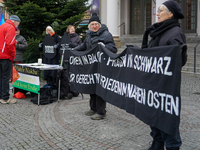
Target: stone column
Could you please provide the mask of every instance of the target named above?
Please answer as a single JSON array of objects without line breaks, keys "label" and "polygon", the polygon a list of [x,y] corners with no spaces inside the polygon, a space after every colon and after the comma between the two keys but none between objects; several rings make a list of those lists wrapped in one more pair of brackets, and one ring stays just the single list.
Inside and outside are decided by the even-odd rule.
[{"label": "stone column", "polygon": [[110,33],[113,35],[113,38],[115,42],[117,48],[121,46],[121,43],[119,39],[119,31],[120,31],[118,27],[120,24],[119,19],[120,21],[120,0],[101,0],[101,8],[102,20],[102,24],[106,24]]},{"label": "stone column", "polygon": [[107,0],[107,26],[109,30],[113,36],[119,36],[119,30],[118,28],[120,15],[119,17],[119,7],[118,0]]}]

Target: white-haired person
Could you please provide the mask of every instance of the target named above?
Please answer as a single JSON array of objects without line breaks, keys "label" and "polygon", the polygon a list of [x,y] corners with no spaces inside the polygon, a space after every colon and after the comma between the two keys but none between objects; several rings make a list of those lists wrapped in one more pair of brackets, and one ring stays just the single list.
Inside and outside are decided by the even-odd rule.
[{"label": "white-haired person", "polygon": [[[187,60],[187,51],[186,40],[185,35],[181,28],[179,23],[179,19],[183,19],[184,15],[182,9],[178,3],[176,1],[172,0],[168,0],[158,7],[157,15],[158,19],[158,22],[154,24],[146,30],[143,39],[142,47],[143,49],[149,47],[147,48],[153,47],[171,45],[179,45],[183,48],[180,48],[180,54],[182,54],[176,57],[180,57],[182,61],[182,66],[184,66]],[[169,134],[162,130],[154,126],[150,126],[151,130],[150,136],[151,135],[153,139],[153,141],[151,147],[147,150],[164,150],[166,146],[166,150],[179,150],[182,143],[180,135],[179,126],[180,120],[180,118],[178,118],[177,122],[179,122],[178,124],[173,123],[175,124],[173,126],[177,128],[173,135]],[[148,36],[152,37],[148,44]],[[156,79],[159,80],[159,78]]]},{"label": "white-haired person", "polygon": [[[56,50],[55,54],[56,53],[55,57],[51,58],[47,58],[45,55],[44,53],[43,55],[43,63],[47,64],[51,64],[58,65],[59,63],[60,56],[59,49],[59,45],[60,39],[59,37],[55,32],[51,26],[47,26],[46,29],[46,34],[51,36],[54,40],[55,44],[56,43],[54,46],[54,47]],[[57,71],[55,70],[45,70],[44,73],[44,78],[47,82],[48,85],[52,87],[55,87],[56,81]],[[44,40],[43,42],[39,44],[39,51],[43,51],[43,44]]]},{"label": "white-haired person", "polygon": [[[99,18],[96,13],[93,13],[92,17],[90,18],[88,27],[89,29],[86,35],[85,42],[80,45],[74,48],[73,50],[84,51],[88,50],[97,45],[98,44],[100,44],[104,46],[109,50],[114,53],[118,52],[114,42],[112,34],[108,31],[108,29],[105,25],[100,22]],[[96,120],[98,120],[106,118],[106,102],[99,96],[95,94],[90,94],[90,110],[84,113],[86,114],[84,115],[91,116],[91,119]]]}]

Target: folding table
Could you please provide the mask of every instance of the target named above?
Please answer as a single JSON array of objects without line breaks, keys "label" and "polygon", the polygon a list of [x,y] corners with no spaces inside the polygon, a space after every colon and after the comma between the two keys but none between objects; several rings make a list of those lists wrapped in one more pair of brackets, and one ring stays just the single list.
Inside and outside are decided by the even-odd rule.
[{"label": "folding table", "polygon": [[[38,94],[38,107],[40,103],[40,74],[41,70],[62,70],[63,68],[63,67],[59,65],[45,64],[38,65],[38,63],[29,63],[25,64],[15,64],[13,67],[13,82],[12,86],[17,88],[21,89]],[[59,77],[58,94],[58,103],[60,99],[60,79]]]}]

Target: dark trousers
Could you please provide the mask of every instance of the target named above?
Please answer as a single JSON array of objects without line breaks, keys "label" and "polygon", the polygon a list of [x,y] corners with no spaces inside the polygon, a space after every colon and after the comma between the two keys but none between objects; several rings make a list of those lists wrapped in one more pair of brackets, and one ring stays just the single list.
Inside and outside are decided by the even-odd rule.
[{"label": "dark trousers", "polygon": [[7,100],[8,100],[10,95],[9,92],[9,82],[11,75],[12,62],[8,59],[0,59],[0,99]]},{"label": "dark trousers", "polygon": [[105,111],[106,105],[106,103],[102,98],[95,94],[90,94],[90,104],[91,110],[95,111],[96,112],[101,115],[107,114],[106,113],[106,109]]},{"label": "dark trousers", "polygon": [[180,133],[178,130],[177,134],[173,135],[170,135],[154,127],[151,127],[151,131],[152,130],[150,134],[153,138],[154,140],[159,141],[163,141],[165,143],[166,147],[171,149],[175,148],[179,148],[180,147],[182,143],[180,135]]}]

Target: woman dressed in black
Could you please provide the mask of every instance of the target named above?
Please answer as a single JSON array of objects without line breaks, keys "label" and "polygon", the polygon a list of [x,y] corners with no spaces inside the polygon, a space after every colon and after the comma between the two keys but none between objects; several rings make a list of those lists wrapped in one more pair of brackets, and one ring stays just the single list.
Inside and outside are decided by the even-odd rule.
[{"label": "woman dressed in black", "polygon": [[[179,45],[182,47],[180,50],[182,62],[182,66],[186,64],[187,58],[186,50],[187,50],[185,34],[183,32],[178,21],[179,19],[183,19],[184,17],[182,10],[180,6],[177,2],[172,0],[167,0],[169,1],[166,1],[159,7],[157,12],[158,22],[154,24],[149,28],[145,31],[143,38],[142,48],[161,46],[170,45]],[[150,136],[151,135],[153,139],[153,141],[151,147],[147,150],[164,150],[164,145],[166,146],[166,150],[179,150],[182,143],[180,135],[179,128],[177,129],[176,133],[173,134],[175,135],[171,135],[153,126],[150,126],[151,130]],[[148,34],[152,38],[148,44]],[[180,119],[179,117],[179,121],[180,123]]]},{"label": "woman dressed in black", "polygon": [[69,25],[66,30],[66,31],[70,37],[70,41],[69,46],[72,48],[74,48],[81,44],[82,42],[79,36],[75,31],[75,27],[73,25]]},{"label": "woman dressed in black", "polygon": [[[58,50],[60,39],[56,33],[55,35],[55,33],[51,26],[47,26],[46,29],[46,34],[51,36],[54,39],[54,43],[55,41],[56,45],[54,45],[54,48],[56,49],[55,53],[56,52],[55,56],[53,58],[49,58],[45,57],[44,53],[43,56],[43,63],[48,64],[60,65],[59,64],[60,55],[59,52],[59,48]],[[53,87],[55,86],[56,82],[57,70],[45,70],[44,73],[44,79],[47,80],[47,84]],[[39,44],[39,50],[42,51],[43,51],[43,44],[44,40],[43,42]]]}]

